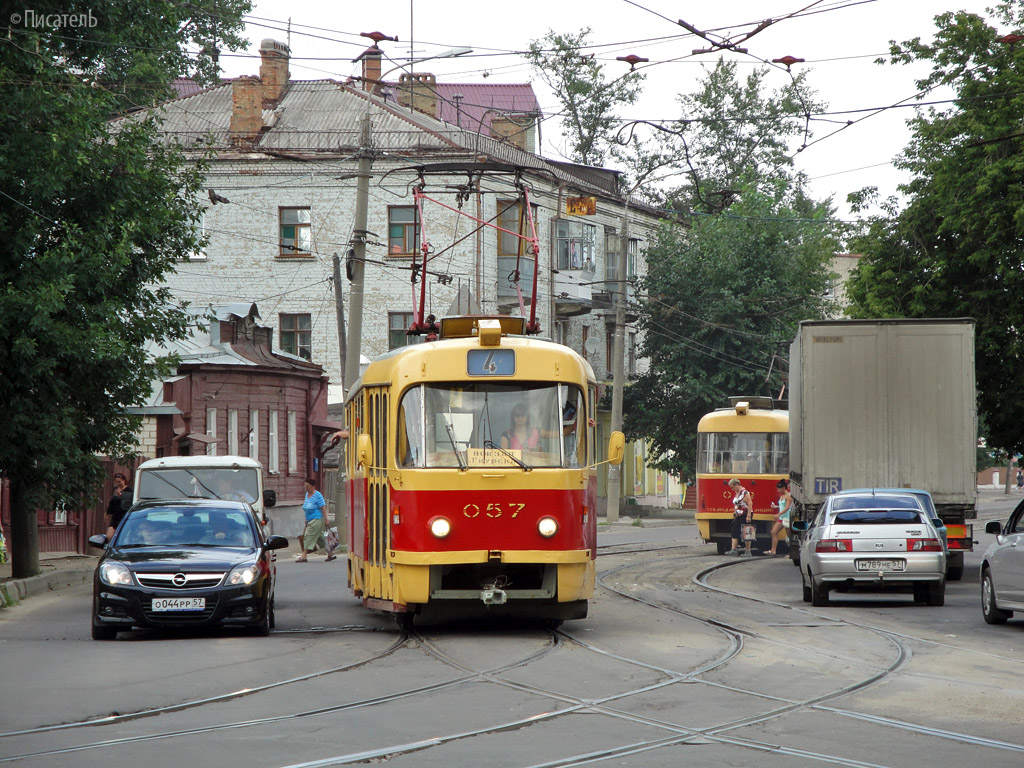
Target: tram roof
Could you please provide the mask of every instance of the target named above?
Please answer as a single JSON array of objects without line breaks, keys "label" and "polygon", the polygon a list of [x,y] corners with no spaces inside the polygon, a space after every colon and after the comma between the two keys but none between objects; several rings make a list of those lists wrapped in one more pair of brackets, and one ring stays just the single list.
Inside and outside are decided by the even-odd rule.
[{"label": "tram roof", "polygon": [[702,417],[698,423],[698,432],[788,432],[789,418],[788,410],[782,410],[750,408],[744,413],[739,413],[736,408],[731,407],[718,409]]},{"label": "tram roof", "polygon": [[[592,367],[583,357],[569,347],[543,338],[502,334],[499,346],[484,347],[478,337],[455,337],[397,348],[375,358],[352,388],[352,393],[366,386],[394,385],[400,388],[415,382],[463,381],[469,382],[526,380],[584,384],[597,382]],[[514,374],[507,376],[468,376],[466,366],[467,352],[473,348],[529,350],[530,358],[526,365],[518,365]]]}]

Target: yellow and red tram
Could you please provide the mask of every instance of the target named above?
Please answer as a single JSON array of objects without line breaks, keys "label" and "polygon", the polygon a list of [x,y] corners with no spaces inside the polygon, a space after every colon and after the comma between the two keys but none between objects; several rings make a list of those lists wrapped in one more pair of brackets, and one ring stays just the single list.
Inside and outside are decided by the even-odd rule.
[{"label": "yellow and red tram", "polygon": [[[595,582],[596,530],[596,382],[590,365],[570,348],[526,335],[525,319],[509,317],[463,317],[442,319],[437,340],[400,348],[372,361],[345,401],[351,446],[347,454],[349,521],[348,582],[367,607],[393,613],[403,623],[420,613],[463,616],[485,613],[558,621],[585,617]],[[606,462],[621,462],[624,440],[620,432],[609,438]],[[514,440],[517,429],[528,437]]]},{"label": "yellow and red tram", "polygon": [[730,547],[733,510],[733,493],[728,484],[731,478],[737,478],[752,496],[757,539],[755,546],[764,549],[770,548],[770,536],[773,523],[778,513],[771,505],[778,502],[777,481],[789,478],[789,424],[788,411],[775,409],[771,398],[763,397],[730,398],[731,407],[718,409],[702,417],[698,424],[698,438],[696,479],[697,507],[695,515],[700,537],[706,542],[715,542],[719,553],[725,553]]}]

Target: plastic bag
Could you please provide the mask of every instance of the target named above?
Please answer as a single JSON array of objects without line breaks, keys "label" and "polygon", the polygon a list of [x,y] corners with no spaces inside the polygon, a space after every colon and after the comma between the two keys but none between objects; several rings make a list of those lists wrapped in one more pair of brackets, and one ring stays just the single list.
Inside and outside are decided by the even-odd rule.
[{"label": "plastic bag", "polygon": [[334,552],[334,550],[338,548],[339,544],[339,539],[338,532],[336,527],[331,527],[327,532],[326,537],[327,553],[330,554]]}]

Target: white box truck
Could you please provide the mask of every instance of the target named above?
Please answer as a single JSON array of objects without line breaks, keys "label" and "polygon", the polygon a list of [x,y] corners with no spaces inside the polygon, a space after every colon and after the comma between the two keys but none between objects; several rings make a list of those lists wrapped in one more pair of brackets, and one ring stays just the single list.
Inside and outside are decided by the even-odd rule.
[{"label": "white box truck", "polygon": [[963,570],[963,552],[973,550],[973,528],[967,521],[976,518],[976,457],[977,431],[973,318],[803,321],[790,348],[789,387],[790,470],[792,490],[799,507],[796,519],[809,519],[828,495],[849,488],[914,488],[929,491],[947,528],[947,579],[959,579]]},{"label": "white box truck", "polygon": [[180,456],[152,459],[142,463],[136,470],[132,502],[151,500],[168,500],[188,498],[205,498],[244,501],[250,504],[261,522],[267,523],[266,509],[276,504],[276,492],[264,488],[262,465],[256,460],[245,457],[228,455],[216,456],[203,455],[199,456]]}]

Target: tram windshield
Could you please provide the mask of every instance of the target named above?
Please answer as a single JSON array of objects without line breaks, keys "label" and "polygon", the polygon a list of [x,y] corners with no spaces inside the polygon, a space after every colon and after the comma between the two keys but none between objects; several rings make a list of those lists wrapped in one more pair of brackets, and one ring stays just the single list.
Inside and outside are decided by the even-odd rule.
[{"label": "tram windshield", "polygon": [[584,464],[586,414],[581,389],[563,384],[527,383],[460,382],[456,384],[427,384],[415,386],[404,393],[399,408],[398,420],[397,461],[400,466],[430,468],[462,468],[494,466],[530,468],[539,467],[575,467]]},{"label": "tram windshield", "polygon": [[698,473],[733,475],[740,474],[789,474],[789,458],[788,433],[699,433],[698,438]]}]

